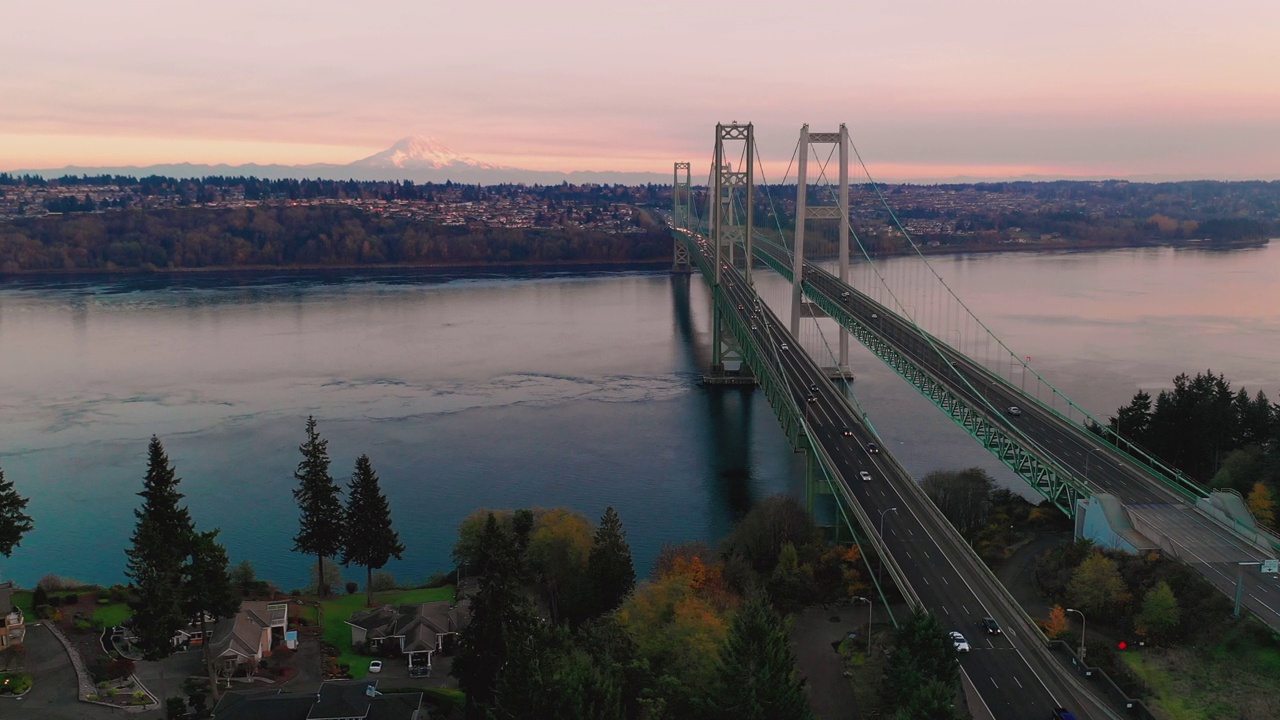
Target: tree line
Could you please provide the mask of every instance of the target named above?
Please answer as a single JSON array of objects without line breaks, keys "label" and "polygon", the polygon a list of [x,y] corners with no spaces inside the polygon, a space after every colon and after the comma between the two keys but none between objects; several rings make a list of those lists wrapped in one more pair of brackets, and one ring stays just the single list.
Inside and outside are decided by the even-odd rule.
[{"label": "tree line", "polygon": [[671,238],[661,227],[624,235],[570,227],[552,229],[480,228],[440,225],[420,220],[379,217],[350,206],[319,206],[135,211],[19,219],[0,225],[0,272],[39,271],[197,269],[273,266],[348,266],[394,264],[454,264],[658,261],[671,255]]},{"label": "tree line", "polygon": [[1148,391],[1140,390],[1108,420],[1109,428],[1146,449],[1165,462],[1206,486],[1232,489],[1244,496],[1255,518],[1265,525],[1277,529],[1275,504],[1280,488],[1280,407],[1270,401],[1262,390],[1251,396],[1245,388],[1234,390],[1224,376],[1208,370],[1193,377],[1183,373],[1174,378],[1172,388],[1161,390],[1154,399]]}]

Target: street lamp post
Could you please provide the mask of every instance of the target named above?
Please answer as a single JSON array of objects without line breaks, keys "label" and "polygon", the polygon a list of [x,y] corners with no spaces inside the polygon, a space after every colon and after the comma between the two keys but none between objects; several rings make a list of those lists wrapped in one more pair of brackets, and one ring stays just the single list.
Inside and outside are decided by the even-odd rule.
[{"label": "street lamp post", "polygon": [[871,630],[873,607],[873,602],[872,598],[859,596],[852,598],[856,601],[866,602],[868,605],[867,640],[867,656],[870,657],[871,653]]},{"label": "street lamp post", "polygon": [[1065,612],[1073,612],[1081,616],[1082,622],[1082,628],[1079,652],[1079,660],[1083,663],[1086,654],[1085,635],[1087,628],[1087,620],[1084,614],[1077,609],[1067,608]]},{"label": "street lamp post", "polygon": [[[899,509],[895,506],[884,510],[879,511],[880,515],[879,533],[882,546],[885,545],[883,537],[884,531],[884,519],[887,512],[895,512]],[[882,574],[885,557],[880,557],[880,563],[877,569],[877,584],[881,584],[882,580]]]}]

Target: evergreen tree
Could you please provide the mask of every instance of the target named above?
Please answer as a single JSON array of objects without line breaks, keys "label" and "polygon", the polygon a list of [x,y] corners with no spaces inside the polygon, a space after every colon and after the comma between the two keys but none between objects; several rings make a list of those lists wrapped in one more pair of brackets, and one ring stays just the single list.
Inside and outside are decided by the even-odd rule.
[{"label": "evergreen tree", "polygon": [[320,596],[326,596],[328,588],[324,582],[323,560],[340,554],[343,549],[343,510],[340,497],[341,490],[329,473],[330,462],[327,451],[327,440],[321,439],[317,431],[315,418],[309,415],[306,426],[307,440],[298,448],[303,456],[294,475],[300,484],[293,492],[301,512],[299,533],[294,537],[294,551],[316,555],[318,576],[321,580],[317,591]]},{"label": "evergreen tree", "polygon": [[405,548],[399,541],[398,533],[393,529],[388,501],[381,491],[378,478],[367,455],[362,454],[356,461],[355,471],[348,487],[348,503],[344,519],[345,527],[345,538],[343,554],[343,564],[355,563],[366,568],[367,574],[366,588],[368,605],[373,605],[373,570],[383,568],[391,558],[400,559]]},{"label": "evergreen tree", "polygon": [[143,506],[134,512],[138,522],[131,539],[132,545],[127,551],[126,573],[136,596],[131,602],[138,642],[146,660],[158,660],[174,652],[172,639],[177,631],[188,623],[189,618],[184,609],[184,566],[194,542],[195,531],[187,508],[178,505],[183,496],[176,488],[179,482],[158,438],[154,436],[150,440],[148,466],[142,493]]},{"label": "evergreen tree", "polygon": [[882,692],[885,701],[891,708],[908,709],[933,705],[928,699],[917,696],[927,692],[926,687],[935,682],[949,688],[952,697],[958,688],[959,672],[953,644],[940,622],[934,615],[917,610],[908,618],[895,633],[895,651],[885,667]]},{"label": "evergreen tree", "polygon": [[601,518],[588,559],[588,580],[596,595],[595,614],[607,613],[617,608],[635,586],[635,574],[631,553],[619,515],[610,505]]},{"label": "evergreen tree", "polygon": [[0,554],[6,557],[10,556],[14,548],[18,546],[23,536],[33,528],[32,518],[23,513],[29,501],[20,496],[17,492],[12,481],[5,481],[4,471],[0,468]]},{"label": "evergreen tree", "polygon": [[513,658],[519,658],[525,652],[538,624],[535,611],[519,582],[517,563],[518,553],[514,539],[500,527],[495,517],[490,512],[481,537],[479,554],[484,560],[484,573],[479,580],[478,592],[471,600],[471,620],[459,637],[459,651],[450,672],[459,679],[459,687],[466,695],[465,716],[467,720],[482,720],[488,717],[495,704],[503,672]]},{"label": "evergreen tree", "polygon": [[225,548],[216,540],[220,530],[216,530],[196,534],[189,560],[185,568],[186,599],[184,605],[185,617],[198,619],[203,639],[204,660],[215,702],[219,695],[212,653],[209,622],[234,617],[239,610],[240,602],[238,589],[231,579],[228,558]]},{"label": "evergreen tree", "polygon": [[764,595],[755,592],[746,602],[735,617],[721,648],[714,682],[708,704],[709,716],[726,720],[809,720],[812,716],[802,681],[799,677],[794,656],[789,646],[786,626],[772,609]]}]

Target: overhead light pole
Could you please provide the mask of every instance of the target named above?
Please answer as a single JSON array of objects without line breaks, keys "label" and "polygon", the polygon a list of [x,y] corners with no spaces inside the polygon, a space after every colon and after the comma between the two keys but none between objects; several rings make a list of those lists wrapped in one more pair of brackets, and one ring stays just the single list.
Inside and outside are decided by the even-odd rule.
[{"label": "overhead light pole", "polygon": [[867,656],[870,657],[871,653],[871,630],[873,607],[873,600],[868,597],[857,596],[852,599],[856,601],[866,602],[868,606],[867,637]]},{"label": "overhead light pole", "polygon": [[1082,622],[1082,629],[1078,657],[1083,664],[1086,652],[1085,635],[1087,628],[1087,620],[1085,616],[1080,610],[1070,608],[1066,608],[1066,612],[1073,612],[1081,616]]}]

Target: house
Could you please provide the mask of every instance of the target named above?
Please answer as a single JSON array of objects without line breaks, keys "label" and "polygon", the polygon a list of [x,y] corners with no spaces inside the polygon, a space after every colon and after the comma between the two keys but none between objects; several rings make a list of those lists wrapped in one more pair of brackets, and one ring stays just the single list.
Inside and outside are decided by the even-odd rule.
[{"label": "house", "polygon": [[235,617],[220,621],[214,628],[211,634],[212,651],[217,672],[221,675],[230,676],[241,670],[252,671],[264,657],[269,656],[273,647],[284,639],[288,621],[288,602],[244,601]]},{"label": "house", "polygon": [[470,619],[470,598],[465,598],[457,604],[447,601],[382,607],[353,615],[346,623],[351,626],[353,648],[367,643],[367,653],[376,655],[398,652],[408,656],[409,665],[430,667],[433,654],[450,647]]},{"label": "house", "polygon": [[326,681],[317,692],[286,693],[276,690],[243,692],[231,691],[224,695],[213,710],[213,720],[420,720],[423,716],[421,710],[422,693],[405,693],[385,694],[377,692],[377,680],[358,681]]},{"label": "house", "polygon": [[0,649],[21,645],[25,638],[25,626],[23,612],[13,603],[13,595],[16,589],[12,582],[0,583],[0,626]]}]

